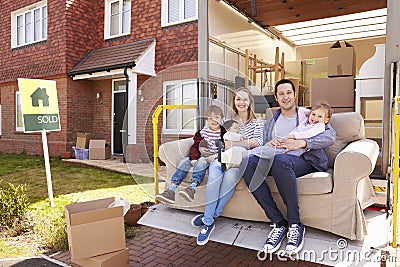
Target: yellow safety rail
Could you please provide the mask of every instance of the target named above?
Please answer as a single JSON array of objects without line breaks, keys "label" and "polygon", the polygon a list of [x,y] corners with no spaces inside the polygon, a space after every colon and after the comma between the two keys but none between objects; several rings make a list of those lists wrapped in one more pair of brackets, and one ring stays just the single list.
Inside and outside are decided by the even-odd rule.
[{"label": "yellow safety rail", "polygon": [[154,160],[154,175],[155,195],[157,195],[159,191],[158,183],[159,185],[158,172],[158,156],[159,158],[158,149],[158,119],[160,114],[163,110],[174,109],[196,109],[198,105],[158,105],[152,116],[153,132],[153,142],[154,150],[153,154]]},{"label": "yellow safety rail", "polygon": [[395,100],[394,114],[395,136],[394,160],[393,167],[393,209],[392,232],[393,236],[392,241],[392,247],[397,247],[397,224],[398,204],[398,190],[399,168],[399,153],[400,135],[399,137],[400,131],[400,112],[399,108],[400,102],[400,97],[396,97]]}]

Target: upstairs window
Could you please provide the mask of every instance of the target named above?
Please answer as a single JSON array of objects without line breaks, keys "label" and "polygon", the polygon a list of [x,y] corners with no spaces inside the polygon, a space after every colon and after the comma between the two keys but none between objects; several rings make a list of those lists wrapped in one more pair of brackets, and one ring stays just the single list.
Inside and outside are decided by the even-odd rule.
[{"label": "upstairs window", "polygon": [[121,36],[130,34],[131,16],[131,0],[106,0],[105,7],[105,28],[104,26],[105,31],[104,36],[105,34],[105,39],[113,38]]},{"label": "upstairs window", "polygon": [[161,17],[162,23],[161,27],[168,26],[178,24],[190,21],[197,20],[198,18],[198,0],[162,0],[162,19]]},{"label": "upstairs window", "polygon": [[34,4],[23,8],[18,10],[11,13],[11,33],[12,39],[11,44],[12,48],[18,47],[42,41],[47,39],[47,5],[46,1],[41,1]]}]

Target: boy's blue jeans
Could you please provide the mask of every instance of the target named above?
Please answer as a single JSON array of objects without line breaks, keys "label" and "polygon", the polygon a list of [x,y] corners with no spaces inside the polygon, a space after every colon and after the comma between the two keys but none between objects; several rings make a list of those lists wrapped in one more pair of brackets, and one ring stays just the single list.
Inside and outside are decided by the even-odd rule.
[{"label": "boy's blue jeans", "polygon": [[[192,166],[189,157],[186,157],[180,162],[176,170],[171,179],[171,182],[178,186],[184,179],[187,175]],[[191,179],[192,184],[193,182],[197,184],[198,186],[203,181],[206,171],[209,165],[207,162],[205,157],[200,157],[196,162],[193,167],[193,173]]]}]

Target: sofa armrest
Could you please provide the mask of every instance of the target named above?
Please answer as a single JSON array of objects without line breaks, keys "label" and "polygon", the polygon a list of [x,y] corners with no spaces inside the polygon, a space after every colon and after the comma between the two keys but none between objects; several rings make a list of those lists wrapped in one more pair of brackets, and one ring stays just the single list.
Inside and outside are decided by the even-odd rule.
[{"label": "sofa armrest", "polygon": [[375,197],[369,177],[374,169],[379,153],[379,149],[378,145],[375,141],[367,139],[361,139],[348,144],[336,157],[334,165],[334,185],[332,203],[332,217],[331,225],[336,229],[335,232],[340,235],[349,237],[351,239],[362,239],[366,231],[366,227],[362,211],[365,207],[371,204],[375,201]]},{"label": "sofa armrest", "polygon": [[358,180],[362,178],[370,175],[374,169],[379,153],[379,148],[378,144],[374,141],[369,139],[362,139],[353,142],[347,145],[337,156],[335,160],[334,167],[334,178],[335,182],[340,179],[350,180]]},{"label": "sofa armrest", "polygon": [[162,144],[159,149],[159,156],[162,161],[167,165],[167,168],[170,167],[176,168],[181,160],[189,155],[189,151],[191,146],[193,143],[193,139],[191,138],[186,138],[188,139],[183,139],[169,142]]}]

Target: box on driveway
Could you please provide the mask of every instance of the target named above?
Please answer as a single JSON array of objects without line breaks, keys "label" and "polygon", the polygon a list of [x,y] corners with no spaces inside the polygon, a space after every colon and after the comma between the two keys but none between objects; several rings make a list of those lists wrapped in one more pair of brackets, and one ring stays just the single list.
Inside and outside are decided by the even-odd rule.
[{"label": "box on driveway", "polygon": [[67,226],[68,243],[72,261],[96,256],[125,249],[126,248],[124,226],[123,207],[119,206],[108,208],[108,206],[116,200],[113,198],[102,199],[72,204],[65,206],[65,214]]},{"label": "box on driveway", "polygon": [[72,263],[72,267],[128,267],[130,266],[129,261],[129,253],[127,248],[123,250],[109,253],[98,256],[78,260],[74,260]]}]

